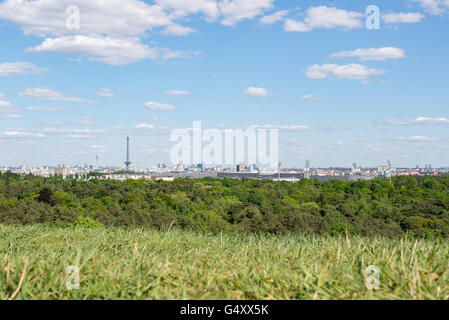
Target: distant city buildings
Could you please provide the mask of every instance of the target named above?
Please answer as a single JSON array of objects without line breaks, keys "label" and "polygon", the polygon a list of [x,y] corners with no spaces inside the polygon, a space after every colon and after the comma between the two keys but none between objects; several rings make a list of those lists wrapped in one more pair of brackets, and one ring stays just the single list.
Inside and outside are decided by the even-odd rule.
[{"label": "distant city buildings", "polygon": [[64,177],[68,177],[66,176],[72,175],[72,171],[71,168],[68,168],[64,166],[60,167],[53,168],[53,173],[54,175],[58,175]]},{"label": "distant city buildings", "polygon": [[215,178],[238,178],[281,181],[296,181],[306,178],[310,178],[321,181],[326,181],[332,179],[338,179],[350,181],[373,179],[378,176],[388,177],[403,176],[449,175],[449,168],[433,168],[429,163],[422,168],[392,168],[390,163],[373,168],[363,168],[355,164],[350,168],[335,167],[327,168],[310,168],[310,161],[305,161],[305,168],[258,168],[254,165],[246,165],[242,162],[234,167],[217,166],[208,168],[202,164],[185,166],[182,162],[175,166],[170,166],[161,163],[150,167],[133,167],[124,173],[123,166],[99,166],[88,164],[70,167],[63,165],[55,167],[46,166],[30,167],[25,166],[15,167],[0,167],[0,173],[10,172],[18,174],[30,174],[43,177],[58,176],[65,178],[72,177],[84,180],[95,179],[112,179],[122,181],[128,179],[141,179],[170,181],[177,178],[186,178],[191,179],[208,177]]},{"label": "distant city buildings", "polygon": [[246,170],[245,164],[243,161],[241,164],[240,162],[237,166],[237,172],[245,172]]}]

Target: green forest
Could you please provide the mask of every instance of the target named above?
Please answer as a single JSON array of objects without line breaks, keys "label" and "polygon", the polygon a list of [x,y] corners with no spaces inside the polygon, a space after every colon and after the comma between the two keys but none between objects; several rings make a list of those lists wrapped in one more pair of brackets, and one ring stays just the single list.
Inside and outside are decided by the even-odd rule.
[{"label": "green forest", "polygon": [[348,234],[368,237],[379,236],[394,238],[406,235],[430,239],[449,237],[449,176],[395,177],[391,180],[380,177],[370,181],[347,182],[339,180],[320,182],[310,179],[305,179],[295,183],[270,181],[204,178],[195,180],[178,179],[173,182],[138,180],[115,181],[94,179],[87,181],[54,177],[49,178],[5,173],[0,175],[0,223],[6,225],[46,224],[64,227],[75,226],[79,224],[92,227],[112,226],[125,228],[136,227],[159,229],[173,228],[218,233],[223,232],[279,234],[340,235]]}]

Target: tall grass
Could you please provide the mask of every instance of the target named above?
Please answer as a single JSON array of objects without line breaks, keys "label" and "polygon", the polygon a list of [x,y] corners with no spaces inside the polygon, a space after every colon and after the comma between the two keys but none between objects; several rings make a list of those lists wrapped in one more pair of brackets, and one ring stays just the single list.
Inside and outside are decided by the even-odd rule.
[{"label": "tall grass", "polygon": [[[449,244],[443,241],[435,242],[411,239],[395,240],[383,239],[315,237],[301,235],[281,236],[209,235],[176,230],[162,231],[136,229],[126,230],[112,228],[100,229],[61,229],[38,225],[21,227],[0,225],[0,299],[15,299],[449,299]],[[380,289],[370,291],[365,284],[365,270],[370,264],[380,268]],[[68,290],[66,286],[66,267],[76,265],[80,270],[80,289]]]}]

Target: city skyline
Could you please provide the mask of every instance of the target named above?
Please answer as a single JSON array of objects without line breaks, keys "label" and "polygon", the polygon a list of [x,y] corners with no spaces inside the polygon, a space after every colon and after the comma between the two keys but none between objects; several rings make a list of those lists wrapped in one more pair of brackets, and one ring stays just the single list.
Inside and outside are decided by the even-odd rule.
[{"label": "city skyline", "polygon": [[[354,161],[364,167],[377,167],[391,161],[394,167],[414,167],[430,164],[434,167],[449,167],[448,102],[447,84],[449,44],[444,38],[449,26],[449,3],[443,0],[363,1],[276,1],[272,0],[246,1],[200,0],[191,2],[161,0],[151,1],[124,0],[111,2],[108,6],[83,0],[73,1],[24,1],[6,0],[0,2],[0,35],[8,45],[0,53],[0,166],[74,165],[86,163],[94,164],[98,154],[100,166],[122,165],[125,160],[126,137],[131,136],[130,153],[133,166],[141,167],[170,162],[170,150],[175,143],[169,141],[170,131],[181,128],[191,128],[193,121],[201,120],[205,128],[271,128],[279,130],[279,161],[286,167],[303,167],[305,160],[311,160],[313,167],[350,167]],[[370,30],[366,25],[366,8],[372,5],[380,8],[380,30]],[[67,19],[75,11],[67,10],[71,4],[79,9],[79,28],[68,28]]]}]

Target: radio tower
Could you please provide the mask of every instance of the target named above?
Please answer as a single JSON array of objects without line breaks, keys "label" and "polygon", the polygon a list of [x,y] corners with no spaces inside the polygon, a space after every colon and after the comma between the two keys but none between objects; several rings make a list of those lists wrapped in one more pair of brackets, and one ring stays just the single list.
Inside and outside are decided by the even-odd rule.
[{"label": "radio tower", "polygon": [[123,163],[126,165],[126,171],[129,171],[129,167],[131,164],[129,154],[129,141],[130,139],[128,135],[127,140],[127,157],[126,162]]}]

